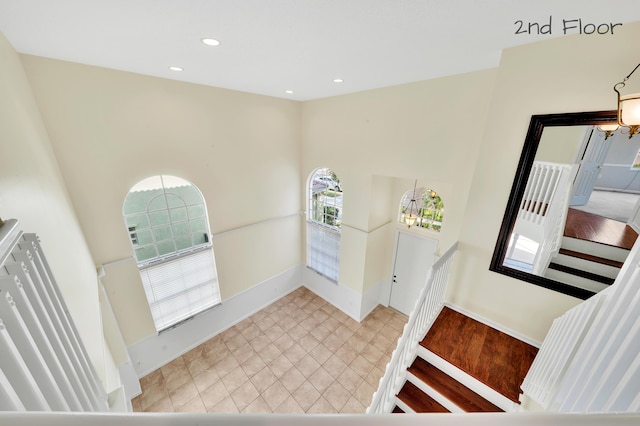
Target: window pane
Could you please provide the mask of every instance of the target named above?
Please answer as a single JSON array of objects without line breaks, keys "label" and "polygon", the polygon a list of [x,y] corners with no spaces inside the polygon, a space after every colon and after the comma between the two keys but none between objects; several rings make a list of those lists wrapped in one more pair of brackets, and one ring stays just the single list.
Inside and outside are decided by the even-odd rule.
[{"label": "window pane", "polygon": [[174,208],[170,210],[170,214],[172,222],[178,222],[185,221],[187,218],[187,211],[186,207],[182,207],[178,208]]},{"label": "window pane", "polygon": [[168,226],[162,226],[153,229],[154,236],[156,242],[159,242],[173,238],[173,236],[171,232],[171,228]]},{"label": "window pane", "polygon": [[189,236],[190,232],[190,227],[188,222],[181,222],[183,223],[178,223],[173,225],[173,229],[174,235],[175,237],[182,236]]},{"label": "window pane", "polygon": [[208,242],[208,235],[205,233],[198,233],[192,235],[193,243],[194,246],[200,245]]},{"label": "window pane", "polygon": [[192,219],[199,218],[204,216],[204,208],[202,204],[197,204],[188,207],[188,213],[190,218]]},{"label": "window pane", "polygon": [[130,216],[125,217],[125,223],[126,223],[128,227],[134,226],[138,229],[144,228],[148,228],[149,226],[149,222],[147,217],[145,213],[140,215],[136,215]]},{"label": "window pane", "polygon": [[141,262],[157,257],[155,246],[146,246],[144,247],[136,248],[135,252],[136,258],[138,262]]},{"label": "window pane", "polygon": [[180,190],[175,192],[182,197],[183,202],[187,204],[187,205],[191,205],[202,204],[202,197],[199,191],[193,186],[189,185],[184,187],[178,188]]},{"label": "window pane", "polygon": [[164,210],[165,211],[150,212],[149,215],[150,221],[152,226],[155,227],[162,225],[169,224],[169,215],[168,211]]},{"label": "window pane", "polygon": [[145,230],[138,230],[136,231],[138,243],[139,245],[143,245],[152,244],[153,242],[151,231],[147,229],[143,229]]},{"label": "window pane", "polygon": [[176,249],[179,251],[182,250],[192,247],[191,240],[191,236],[189,235],[185,235],[187,236],[180,236],[175,238]]},{"label": "window pane", "polygon": [[146,208],[147,211],[152,212],[150,211],[166,210],[167,207],[165,198],[161,191],[153,191],[157,193],[159,193],[151,199],[150,200],[147,205]]},{"label": "window pane", "polygon": [[157,244],[158,255],[160,256],[164,256],[168,254],[173,253],[177,250],[175,248],[174,241],[172,240],[167,240],[169,241],[164,241]]},{"label": "window pane", "polygon": [[180,188],[172,188],[167,190],[166,194],[167,204],[170,209],[185,206],[185,203],[180,194]]},{"label": "window pane", "polygon": [[193,233],[202,233],[206,232],[207,228],[206,226],[206,222],[204,218],[200,218],[202,219],[196,219],[191,221],[191,229]]}]

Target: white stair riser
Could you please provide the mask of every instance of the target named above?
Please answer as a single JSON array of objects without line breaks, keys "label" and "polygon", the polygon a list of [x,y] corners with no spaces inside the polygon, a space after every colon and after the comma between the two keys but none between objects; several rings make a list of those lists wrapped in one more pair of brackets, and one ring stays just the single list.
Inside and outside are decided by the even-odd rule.
[{"label": "white stair riser", "polygon": [[561,254],[552,259],[552,262],[558,264],[606,277],[615,279],[621,269],[616,267],[571,256]]},{"label": "white stair riser", "polygon": [[417,355],[462,384],[506,412],[511,412],[518,411],[517,404],[473,377],[449,363],[425,348],[419,345]]},{"label": "white stair riser", "polygon": [[563,237],[561,247],[570,250],[590,254],[596,256],[621,262],[625,261],[630,251],[622,248],[595,243],[568,237]]},{"label": "white stair riser", "polygon": [[580,288],[594,292],[598,292],[603,290],[609,286],[596,281],[591,280],[571,274],[556,270],[552,269],[548,269],[545,275],[547,278],[561,282]]},{"label": "white stair riser", "polygon": [[406,413],[415,413],[415,411],[405,403],[396,396],[395,399],[395,404]]},{"label": "white stair riser", "polygon": [[453,413],[462,413],[465,411],[442,395],[430,386],[428,385],[411,373],[409,372],[407,375],[407,380],[409,381],[417,387],[424,393],[432,398],[437,402],[443,406],[448,410]]}]

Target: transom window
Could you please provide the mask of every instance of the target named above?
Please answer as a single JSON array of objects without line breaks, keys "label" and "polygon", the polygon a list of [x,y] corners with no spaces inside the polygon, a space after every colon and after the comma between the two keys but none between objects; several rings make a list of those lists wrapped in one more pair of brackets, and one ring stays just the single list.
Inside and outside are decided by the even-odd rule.
[{"label": "transom window", "polygon": [[338,281],[340,246],[340,232],[342,220],[342,205],[343,197],[342,186],[337,176],[329,168],[321,168],[312,173],[309,180],[308,196],[307,257],[307,266],[336,283]]},{"label": "transom window", "polygon": [[147,298],[157,330],[162,331],[203,311],[220,303],[220,295],[212,246],[209,240],[209,227],[204,199],[198,188],[185,180],[174,176],[162,175],[145,179],[134,186],[126,196],[123,207],[125,224],[138,266]]},{"label": "transom window", "polygon": [[[415,199],[418,207],[417,218],[415,225],[425,229],[428,229],[439,232],[441,230],[444,213],[444,204],[438,193],[430,188],[415,188]],[[405,219],[404,214],[410,202],[414,197],[414,189],[410,189],[404,195],[400,204],[399,223],[405,223]]]}]

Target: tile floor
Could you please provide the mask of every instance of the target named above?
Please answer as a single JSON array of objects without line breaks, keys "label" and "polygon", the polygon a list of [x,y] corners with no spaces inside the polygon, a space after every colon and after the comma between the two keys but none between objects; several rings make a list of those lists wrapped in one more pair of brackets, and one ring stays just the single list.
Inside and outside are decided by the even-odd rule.
[{"label": "tile floor", "polygon": [[305,288],[302,287],[159,369],[141,379],[143,393],[133,400],[133,411],[161,412],[266,413],[364,413],[368,405],[400,336],[407,317],[391,309],[379,306],[360,324]]}]

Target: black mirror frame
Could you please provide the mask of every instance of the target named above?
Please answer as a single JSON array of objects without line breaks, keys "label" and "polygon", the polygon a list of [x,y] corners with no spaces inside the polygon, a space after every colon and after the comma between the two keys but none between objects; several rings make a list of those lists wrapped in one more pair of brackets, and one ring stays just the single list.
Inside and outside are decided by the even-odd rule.
[{"label": "black mirror frame", "polygon": [[544,277],[531,274],[507,267],[503,265],[508,245],[509,238],[514,226],[520,202],[523,196],[528,177],[531,171],[541,136],[545,127],[609,124],[617,121],[617,111],[596,111],[594,112],[568,113],[537,115],[532,116],[514,180],[490,265],[489,270],[584,300],[594,295],[594,292],[582,289]]}]

